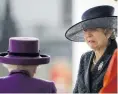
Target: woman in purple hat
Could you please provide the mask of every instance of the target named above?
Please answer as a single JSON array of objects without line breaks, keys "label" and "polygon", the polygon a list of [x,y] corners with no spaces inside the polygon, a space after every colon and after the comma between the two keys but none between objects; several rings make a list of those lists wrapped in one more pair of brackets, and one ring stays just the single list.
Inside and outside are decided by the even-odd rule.
[{"label": "woman in purple hat", "polygon": [[37,66],[43,64],[48,64],[50,60],[50,56],[46,55],[40,55],[39,47],[38,46],[38,41],[40,41],[36,38],[30,37],[13,37],[9,39],[9,45],[8,52],[4,53],[0,53],[0,62],[4,64],[2,65],[5,66],[8,70],[11,73],[8,76],[0,78],[0,93],[56,93],[56,88],[53,82],[51,82],[40,79],[33,78],[34,75],[36,71]]},{"label": "woman in purple hat", "polygon": [[[85,41],[92,50],[83,54],[81,57],[80,62],[78,74],[76,84],[73,92],[76,93],[98,93],[103,86],[103,82],[104,76],[109,65],[110,60],[113,54],[113,53],[117,47],[117,43],[116,42],[115,37],[117,30],[117,16],[113,16],[114,12],[114,8],[111,6],[107,5],[103,5],[101,6],[97,6],[89,9],[83,13],[82,17],[82,21],[74,25],[68,29],[65,35],[67,39],[71,40],[72,41],[78,42],[81,40],[85,40]],[[81,48],[78,48],[78,50],[81,50]],[[116,83],[117,85],[117,81],[115,81]],[[115,63],[117,63],[116,61]],[[117,71],[116,69],[115,71]]]}]

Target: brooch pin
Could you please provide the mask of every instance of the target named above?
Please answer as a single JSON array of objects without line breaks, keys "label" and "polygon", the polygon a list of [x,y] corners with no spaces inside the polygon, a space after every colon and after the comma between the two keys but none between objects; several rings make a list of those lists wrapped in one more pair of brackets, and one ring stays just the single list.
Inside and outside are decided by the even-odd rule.
[{"label": "brooch pin", "polygon": [[98,69],[98,71],[102,69],[104,61],[103,63],[103,61],[99,64]]}]

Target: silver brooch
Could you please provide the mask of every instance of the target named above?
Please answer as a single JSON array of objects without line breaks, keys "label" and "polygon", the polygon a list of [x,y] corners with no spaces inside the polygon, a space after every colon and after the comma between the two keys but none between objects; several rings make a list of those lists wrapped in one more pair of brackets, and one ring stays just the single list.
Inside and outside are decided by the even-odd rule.
[{"label": "silver brooch", "polygon": [[98,69],[98,71],[102,69],[104,61],[103,63],[103,61],[99,64]]}]

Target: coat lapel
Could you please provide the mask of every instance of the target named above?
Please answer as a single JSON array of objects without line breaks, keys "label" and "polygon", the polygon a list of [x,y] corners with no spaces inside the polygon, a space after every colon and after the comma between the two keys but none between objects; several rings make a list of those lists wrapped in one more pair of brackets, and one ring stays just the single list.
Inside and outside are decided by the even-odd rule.
[{"label": "coat lapel", "polygon": [[90,69],[91,61],[93,57],[94,53],[92,51],[92,55],[91,53],[90,58],[87,58],[88,63],[87,61],[86,65],[87,63],[86,67],[87,66],[85,69],[85,73],[84,77],[85,85],[88,90],[89,93],[90,91],[90,77],[89,79],[90,73]]},{"label": "coat lapel", "polygon": [[[102,72],[105,68],[106,69],[109,63],[110,58],[111,60],[111,55],[106,55],[103,59],[99,64],[97,67],[97,71],[98,75],[96,76],[99,76]],[[101,64],[102,62],[103,64],[103,65],[99,71],[99,68]]]}]

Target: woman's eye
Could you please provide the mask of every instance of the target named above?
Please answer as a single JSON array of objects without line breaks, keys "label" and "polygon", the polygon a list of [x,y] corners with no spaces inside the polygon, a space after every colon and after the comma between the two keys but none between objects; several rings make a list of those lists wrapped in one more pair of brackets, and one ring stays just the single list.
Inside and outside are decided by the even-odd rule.
[{"label": "woman's eye", "polygon": [[97,29],[90,29],[90,31],[97,31]]}]

